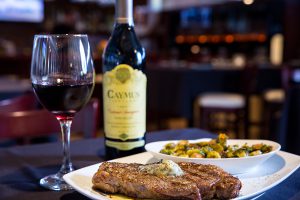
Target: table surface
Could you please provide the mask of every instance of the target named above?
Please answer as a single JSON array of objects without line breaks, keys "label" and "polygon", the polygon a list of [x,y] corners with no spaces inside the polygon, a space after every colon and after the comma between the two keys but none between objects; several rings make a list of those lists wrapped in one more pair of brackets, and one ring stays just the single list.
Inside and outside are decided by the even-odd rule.
[{"label": "table surface", "polygon": [[[66,191],[60,192],[47,190],[40,187],[38,183],[40,178],[50,174],[55,173],[59,170],[62,157],[62,152],[61,143],[49,143],[45,144],[14,147],[0,150],[0,199],[16,199],[29,200],[36,199],[43,200],[43,199],[80,200],[89,199],[74,191]],[[104,160],[104,138],[98,138],[96,139],[88,139],[75,141],[71,143],[71,151],[73,163],[77,169],[94,164],[98,163]],[[258,199],[260,200],[274,199],[278,200],[283,199],[300,199],[300,169],[299,169],[284,181],[267,192]],[[195,139],[207,137],[214,137],[216,136],[205,131],[197,129],[185,129],[181,130],[170,130],[148,133],[146,137],[147,142],[151,142],[161,140],[188,139]]]}]

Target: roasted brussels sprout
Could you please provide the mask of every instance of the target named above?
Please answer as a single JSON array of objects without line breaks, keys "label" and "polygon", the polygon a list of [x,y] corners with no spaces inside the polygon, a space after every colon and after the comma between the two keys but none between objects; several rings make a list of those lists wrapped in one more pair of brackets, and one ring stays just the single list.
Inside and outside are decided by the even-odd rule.
[{"label": "roasted brussels sprout", "polygon": [[268,152],[272,151],[272,146],[266,145],[265,144],[261,147],[261,151],[264,153],[268,153]]},{"label": "roasted brussels sprout", "polygon": [[231,158],[235,157],[234,152],[232,151],[228,151],[227,153],[226,151],[226,156],[227,158]]},{"label": "roasted brussels sprout", "polygon": [[256,151],[251,151],[253,152],[249,153],[249,156],[253,156],[260,155],[263,153],[259,150],[254,150]]},{"label": "roasted brussels sprout", "polygon": [[182,140],[180,141],[179,141],[178,145],[184,145],[182,146],[187,145],[189,144],[188,140]]},{"label": "roasted brussels sprout", "polygon": [[163,149],[159,152],[164,154],[171,155],[172,154],[172,150],[168,149]]},{"label": "roasted brussels sprout", "polygon": [[253,150],[260,150],[263,146],[262,142],[261,144],[256,144],[252,145]]},{"label": "roasted brussels sprout", "polygon": [[177,155],[180,157],[184,157],[188,158],[189,156],[186,154],[181,154]]},{"label": "roasted brussels sprout", "polygon": [[209,146],[215,151],[219,152],[220,153],[224,150],[223,146],[220,145],[222,144],[214,144]]},{"label": "roasted brussels sprout", "polygon": [[225,146],[227,146],[227,142],[228,136],[226,134],[222,133],[220,135],[219,133],[217,140],[216,139],[217,143],[218,143],[224,147]]},{"label": "roasted brussels sprout", "polygon": [[221,158],[221,155],[216,151],[211,151],[207,153],[207,158]]},{"label": "roasted brussels sprout", "polygon": [[176,146],[176,144],[174,143],[169,143],[165,145],[165,149],[174,149]]},{"label": "roasted brussels sprout", "polygon": [[206,154],[207,156],[208,152],[209,152],[214,150],[209,146],[204,146],[203,148],[202,146],[200,150]]},{"label": "roasted brussels sprout", "polygon": [[188,157],[195,158],[205,158],[205,155],[204,155],[200,153],[194,153],[192,154]]},{"label": "roasted brussels sprout", "polygon": [[251,145],[251,146],[246,143],[240,147],[240,146],[235,144],[233,145],[227,145],[227,141],[228,137],[226,134],[222,133],[216,138],[218,139],[213,139],[209,141],[194,143],[190,143],[186,140],[180,140],[177,144],[173,143],[169,143],[165,145],[165,147],[159,152],[164,154],[182,157],[199,158],[236,158],[250,156],[255,156],[272,151],[272,146],[267,145],[262,143],[258,144]]},{"label": "roasted brussels sprout", "polygon": [[235,151],[235,155],[238,157],[247,157],[247,151],[246,151],[243,149],[239,149]]}]

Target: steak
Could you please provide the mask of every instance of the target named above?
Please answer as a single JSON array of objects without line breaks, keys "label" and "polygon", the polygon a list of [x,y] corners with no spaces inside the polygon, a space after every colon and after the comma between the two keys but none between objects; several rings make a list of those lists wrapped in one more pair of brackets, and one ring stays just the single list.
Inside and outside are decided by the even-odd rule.
[{"label": "steak", "polygon": [[189,179],[194,181],[199,189],[202,199],[231,199],[237,197],[242,186],[241,182],[238,178],[234,177],[220,168],[214,165],[205,165],[192,163],[182,162],[177,164],[181,167],[180,168],[185,172],[185,177]]},{"label": "steak", "polygon": [[199,200],[201,199],[198,187],[194,182],[188,179],[182,177],[168,176],[157,176],[144,172],[139,169],[140,164],[128,164],[112,162],[105,162],[100,165],[97,173],[94,175],[92,180],[95,188],[99,189],[104,192],[113,193],[117,193],[124,194],[130,197],[138,198],[159,199],[186,199]]},{"label": "steak", "polygon": [[241,188],[241,182],[236,178],[232,176],[220,168],[212,165],[205,165],[190,163],[178,163],[184,174],[180,176],[173,176],[149,173],[140,169],[146,165],[139,164],[130,164],[111,162],[105,162],[100,165],[98,170],[94,175],[92,181],[95,188],[107,193],[115,194],[116,193],[123,194],[134,198],[157,199],[177,199],[196,200],[217,198],[220,199],[228,199],[237,197]]}]

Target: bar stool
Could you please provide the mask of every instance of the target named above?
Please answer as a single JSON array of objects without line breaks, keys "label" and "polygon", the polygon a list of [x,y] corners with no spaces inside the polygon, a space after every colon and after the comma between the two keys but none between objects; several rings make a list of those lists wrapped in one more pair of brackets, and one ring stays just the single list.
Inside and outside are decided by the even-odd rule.
[{"label": "bar stool", "polygon": [[263,117],[264,115],[262,134],[262,138],[267,139],[278,141],[279,139],[280,126],[281,122],[285,116],[283,112],[284,107],[291,103],[284,101],[290,101],[288,97],[290,91],[296,88],[299,88],[300,78],[300,69],[299,65],[286,64],[282,66],[281,73],[282,85],[282,89],[272,89],[268,90],[263,93],[263,100],[264,110]]},{"label": "bar stool", "polygon": [[244,96],[239,94],[233,93],[208,93],[198,96],[194,105],[194,123],[200,128],[214,132],[225,132],[229,134],[234,134],[234,137],[242,138],[244,131],[245,127],[244,123],[245,119],[245,109],[246,101]]},{"label": "bar stool", "polygon": [[283,105],[285,98],[285,93],[283,89],[272,89],[265,91],[263,94],[263,126],[262,130],[261,137],[265,139],[271,139],[273,140],[274,138],[272,133],[274,133],[278,131],[278,127],[281,115]]},{"label": "bar stool", "polygon": [[[249,103],[250,96],[254,92],[257,85],[256,78],[258,70],[257,66],[250,62],[242,69],[240,77],[240,82],[237,86],[237,90],[241,93],[221,93],[223,92],[202,94],[194,101],[194,121],[195,125],[201,128],[211,131],[223,131],[234,134],[233,137],[240,138],[249,138]],[[217,115],[222,116],[224,126],[219,128],[214,126],[216,119]]]}]

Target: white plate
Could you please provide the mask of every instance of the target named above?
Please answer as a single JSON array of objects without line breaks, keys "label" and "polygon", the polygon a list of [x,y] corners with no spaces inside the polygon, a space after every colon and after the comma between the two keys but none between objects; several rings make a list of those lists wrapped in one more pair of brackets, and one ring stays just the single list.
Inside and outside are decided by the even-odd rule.
[{"label": "white plate", "polygon": [[[272,151],[268,153],[259,155],[240,158],[217,158],[219,159],[213,158],[187,158],[175,156],[168,155],[159,153],[161,149],[163,149],[166,144],[171,142],[176,143],[180,140],[154,142],[146,144],[145,149],[158,159],[163,159],[172,160],[176,162],[191,162],[203,164],[212,164],[218,166],[222,168],[226,171],[232,174],[239,174],[248,172],[256,167],[265,161],[279,151],[281,147],[278,143],[272,141],[264,140],[247,140],[234,139],[226,141],[229,146],[230,145],[236,144],[240,146],[244,145],[246,143],[251,146],[253,144],[258,144],[263,143],[269,145],[273,147]],[[190,143],[194,143],[206,141],[210,141],[212,138],[206,138],[202,139],[194,140],[189,140]]]},{"label": "white plate", "polygon": [[[248,173],[239,175],[238,177],[242,183],[242,188],[239,196],[234,200],[239,200],[251,198],[260,195],[264,192],[280,183],[293,173],[293,172],[299,168],[300,164],[300,156],[299,156],[281,151],[279,151],[266,162],[263,163],[256,168],[252,171]],[[117,200],[131,199],[124,197],[116,196],[104,194],[97,191],[92,188],[92,178],[101,163],[93,165],[72,172],[63,176],[64,180],[80,193],[92,199],[102,200],[119,199]],[[131,156],[118,159],[113,161],[128,163],[133,163],[133,162],[145,164],[157,161],[148,151],[144,153],[138,154]]]}]

